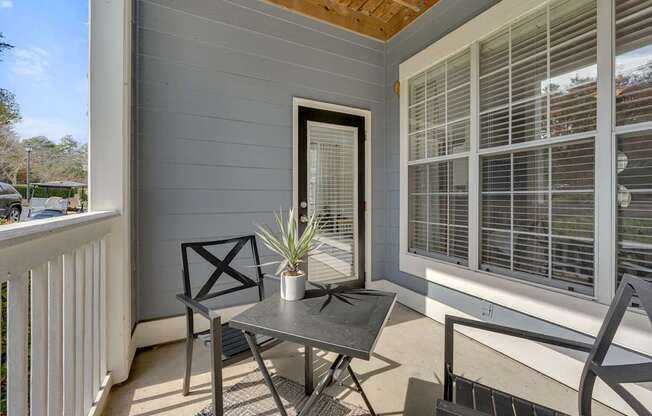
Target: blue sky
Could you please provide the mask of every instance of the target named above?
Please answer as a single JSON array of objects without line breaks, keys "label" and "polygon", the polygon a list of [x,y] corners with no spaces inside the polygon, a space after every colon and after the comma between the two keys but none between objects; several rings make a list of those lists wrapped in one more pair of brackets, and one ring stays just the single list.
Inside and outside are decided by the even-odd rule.
[{"label": "blue sky", "polygon": [[86,143],[88,135],[88,77],[88,0],[0,0],[0,30],[4,35],[5,41],[15,46],[12,50],[6,51],[0,59],[0,86],[14,93],[20,106],[23,120],[15,129],[22,138],[43,135],[57,142],[63,135],[69,134]]}]

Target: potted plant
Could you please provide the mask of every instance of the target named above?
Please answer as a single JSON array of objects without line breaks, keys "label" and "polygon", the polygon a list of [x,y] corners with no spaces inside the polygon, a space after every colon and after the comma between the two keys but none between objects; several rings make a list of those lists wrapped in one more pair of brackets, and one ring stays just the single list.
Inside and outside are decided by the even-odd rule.
[{"label": "potted plant", "polygon": [[257,226],[258,230],[257,235],[270,250],[281,256],[281,260],[264,264],[279,264],[277,271],[281,281],[281,297],[286,300],[293,301],[302,299],[305,293],[306,277],[300,266],[304,259],[313,251],[318,248],[316,238],[320,232],[318,222],[314,214],[308,219],[304,231],[299,236],[298,227],[298,219],[294,209],[290,209],[286,220],[282,210],[278,213],[274,213],[278,231],[277,235],[267,226]]}]

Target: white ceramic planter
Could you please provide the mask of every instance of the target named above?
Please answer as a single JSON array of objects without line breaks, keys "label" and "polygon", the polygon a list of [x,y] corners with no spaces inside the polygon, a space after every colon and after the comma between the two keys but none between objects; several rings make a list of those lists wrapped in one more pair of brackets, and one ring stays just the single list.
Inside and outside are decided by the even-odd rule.
[{"label": "white ceramic planter", "polygon": [[296,276],[290,276],[286,275],[286,271],[281,274],[281,298],[288,301],[296,301],[302,299],[305,295],[306,278],[304,272]]}]

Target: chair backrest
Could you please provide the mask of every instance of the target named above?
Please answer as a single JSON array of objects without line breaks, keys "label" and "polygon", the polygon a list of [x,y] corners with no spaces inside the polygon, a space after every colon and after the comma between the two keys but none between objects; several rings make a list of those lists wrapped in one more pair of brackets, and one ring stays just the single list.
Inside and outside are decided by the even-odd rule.
[{"label": "chair backrest", "polygon": [[652,361],[643,363],[616,365],[604,365],[604,360],[613,342],[614,337],[634,296],[638,297],[639,302],[652,324],[652,283],[633,276],[625,276],[622,281],[607,314],[585,365],[580,382],[579,401],[579,416],[591,416],[592,393],[596,377],[598,377],[612,389],[640,416],[651,416],[650,411],[642,403],[623,387],[621,383],[639,383],[652,381]]},{"label": "chair backrest", "polygon": [[[263,285],[263,275],[255,235],[248,235],[215,241],[182,243],[181,248],[183,267],[182,276],[183,280],[184,294],[188,297],[200,302],[202,301],[253,287],[258,287],[260,300],[262,300],[264,294]],[[188,256],[190,249],[216,268],[210,275],[197,292],[193,295]],[[256,273],[256,281],[239,271],[233,268],[230,264],[248,242],[251,246],[252,260],[252,268]],[[242,284],[235,287],[219,291],[212,291],[215,284],[224,273]],[[221,260],[207,248],[220,245],[232,245],[232,249]]]}]

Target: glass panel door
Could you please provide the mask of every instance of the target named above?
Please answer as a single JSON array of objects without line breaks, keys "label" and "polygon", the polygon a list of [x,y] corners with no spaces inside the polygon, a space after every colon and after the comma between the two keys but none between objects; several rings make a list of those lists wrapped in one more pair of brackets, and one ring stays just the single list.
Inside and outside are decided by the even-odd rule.
[{"label": "glass panel door", "polygon": [[356,127],[311,121],[308,121],[307,130],[307,210],[308,216],[316,215],[322,228],[319,239],[320,247],[308,258],[308,280],[317,283],[336,283],[352,280],[357,280],[358,262],[357,250],[358,214],[357,164],[358,160],[358,131]]}]

